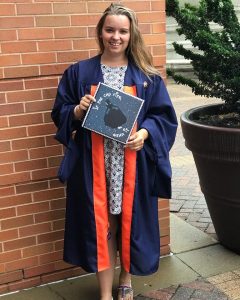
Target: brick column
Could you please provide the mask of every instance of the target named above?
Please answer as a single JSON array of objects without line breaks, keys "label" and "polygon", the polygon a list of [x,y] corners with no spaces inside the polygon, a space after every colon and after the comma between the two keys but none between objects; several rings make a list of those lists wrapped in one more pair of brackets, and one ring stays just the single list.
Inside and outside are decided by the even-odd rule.
[{"label": "brick column", "polygon": [[[97,53],[94,30],[100,14],[111,2],[107,1],[45,0],[20,0],[8,1],[0,0],[0,162],[0,293],[5,293],[11,291],[34,286],[83,273],[81,269],[62,262],[65,204],[65,187],[56,180],[56,174],[64,149],[55,141],[53,137],[56,130],[50,118],[50,111],[52,107],[59,79],[63,71],[72,63],[92,56]],[[165,4],[163,0],[156,1],[125,1],[124,4],[136,11],[139,19],[140,27],[146,42],[154,56],[154,64],[165,74]],[[162,255],[169,252],[169,206],[168,201],[159,200],[159,214],[161,229]]]}]

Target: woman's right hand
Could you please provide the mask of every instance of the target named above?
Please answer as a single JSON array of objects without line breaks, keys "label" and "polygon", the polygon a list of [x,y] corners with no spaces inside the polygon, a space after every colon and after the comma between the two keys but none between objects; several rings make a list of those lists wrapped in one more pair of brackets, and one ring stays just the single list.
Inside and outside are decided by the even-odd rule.
[{"label": "woman's right hand", "polygon": [[90,95],[86,94],[88,95],[83,96],[80,101],[79,105],[77,105],[74,109],[74,114],[75,118],[79,120],[80,118],[81,120],[84,115],[84,114],[88,109],[91,103],[96,101],[94,97]]}]

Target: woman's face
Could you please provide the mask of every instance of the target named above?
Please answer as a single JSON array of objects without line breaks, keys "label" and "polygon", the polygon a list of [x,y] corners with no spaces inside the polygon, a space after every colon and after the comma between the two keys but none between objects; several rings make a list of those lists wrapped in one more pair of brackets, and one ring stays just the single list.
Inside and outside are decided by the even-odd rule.
[{"label": "woman's face", "polygon": [[102,30],[102,34],[101,37],[103,42],[104,48],[104,54],[106,54],[110,56],[120,56],[125,55],[125,52],[128,46],[130,38],[130,22],[127,16],[123,15],[108,15],[105,20]]}]

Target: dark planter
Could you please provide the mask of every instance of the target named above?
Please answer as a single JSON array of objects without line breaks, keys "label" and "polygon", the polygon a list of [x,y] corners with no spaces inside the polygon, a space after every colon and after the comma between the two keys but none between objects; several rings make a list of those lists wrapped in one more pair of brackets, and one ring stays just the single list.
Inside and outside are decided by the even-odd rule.
[{"label": "dark planter", "polygon": [[199,177],[201,189],[205,197],[212,220],[220,243],[226,247],[238,253],[240,253],[240,163],[240,129],[225,128],[201,125],[193,121],[196,116],[204,110],[210,112],[219,109],[220,105],[208,105],[189,110],[181,115],[181,121],[182,129],[186,147],[192,152],[196,165]]}]

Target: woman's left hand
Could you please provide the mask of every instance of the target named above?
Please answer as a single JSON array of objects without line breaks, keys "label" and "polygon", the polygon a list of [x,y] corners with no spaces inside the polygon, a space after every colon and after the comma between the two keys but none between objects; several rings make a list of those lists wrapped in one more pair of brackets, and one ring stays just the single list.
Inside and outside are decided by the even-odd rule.
[{"label": "woman's left hand", "polygon": [[128,141],[126,145],[125,146],[126,148],[130,148],[132,150],[138,151],[142,149],[144,145],[144,141],[148,138],[148,132],[145,128],[141,129],[130,136]]}]

